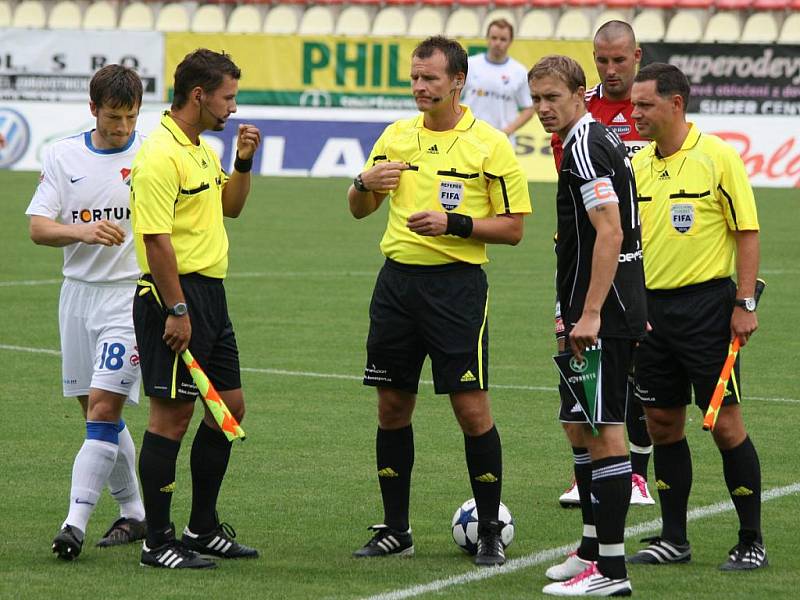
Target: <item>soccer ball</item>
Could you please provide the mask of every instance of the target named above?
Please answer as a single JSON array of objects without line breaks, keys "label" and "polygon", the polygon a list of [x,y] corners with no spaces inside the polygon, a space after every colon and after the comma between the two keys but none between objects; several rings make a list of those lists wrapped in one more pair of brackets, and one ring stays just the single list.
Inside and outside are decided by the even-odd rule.
[{"label": "soccer ball", "polygon": [[[452,519],[452,535],[455,542],[463,551],[471,555],[475,555],[477,551],[478,531],[478,514],[474,498],[470,498],[459,507],[455,512]],[[514,537],[515,527],[513,518],[506,506],[501,502],[499,508],[498,519],[505,524],[501,532],[501,537],[504,547],[509,547]]]}]

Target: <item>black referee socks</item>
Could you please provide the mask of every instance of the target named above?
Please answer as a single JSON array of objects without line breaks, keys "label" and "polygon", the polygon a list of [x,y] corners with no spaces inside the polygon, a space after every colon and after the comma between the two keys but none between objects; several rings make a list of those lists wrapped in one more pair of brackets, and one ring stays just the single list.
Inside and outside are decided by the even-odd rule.
[{"label": "black referee socks", "polygon": [[748,436],[739,446],[729,450],[720,450],[723,463],[723,469],[725,481],[738,515],[740,523],[739,538],[740,542],[748,544],[755,542],[762,543],[761,528],[761,473],[759,459],[755,448]]},{"label": "black referee socks", "polygon": [[175,489],[175,482],[176,462],[180,447],[180,442],[169,439],[153,433],[149,431],[145,431],[139,457],[139,475],[141,480],[143,501],[145,509],[147,524],[147,543],[151,548],[159,546],[169,540],[159,539],[159,535],[171,527],[170,511],[172,496]]},{"label": "black referee socks", "polygon": [[665,539],[676,544],[687,544],[687,515],[688,501],[692,483],[692,463],[690,449],[685,437],[680,441],[670,444],[654,446],[653,457],[655,477],[660,501],[663,523],[661,536]]},{"label": "black referee socks", "polygon": [[190,460],[192,480],[192,508],[189,523],[189,529],[194,533],[204,534],[213,530],[217,526],[216,511],[216,506],[220,488],[228,466],[232,445],[222,432],[211,428],[202,420],[193,441]]},{"label": "black referee socks", "polygon": [[480,522],[485,522],[497,519],[502,487],[502,454],[500,436],[494,424],[491,429],[479,436],[470,436],[464,435],[466,460],[472,489]]},{"label": "black referee socks", "polygon": [[409,501],[411,474],[414,462],[414,442],[412,425],[395,430],[389,430],[378,428],[376,436],[376,456],[378,476],[384,510],[384,524],[391,528],[401,532],[409,530]]}]

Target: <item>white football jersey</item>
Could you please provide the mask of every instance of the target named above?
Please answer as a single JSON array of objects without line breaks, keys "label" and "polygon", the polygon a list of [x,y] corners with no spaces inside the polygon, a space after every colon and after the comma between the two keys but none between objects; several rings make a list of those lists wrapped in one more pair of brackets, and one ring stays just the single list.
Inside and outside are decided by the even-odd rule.
[{"label": "white football jersey", "polygon": [[93,146],[90,131],[57,141],[44,151],[40,182],[25,214],[47,217],[64,224],[83,224],[103,220],[114,222],[126,231],[125,241],[119,246],[90,245],[78,242],[64,247],[63,275],[67,278],[93,283],[138,279],[140,271],[136,261],[131,224],[130,199],[130,173],[133,160],[142,142],[142,136],[136,131],[126,146],[119,149],[98,149]]},{"label": "white football jersey", "polygon": [[527,79],[527,71],[524,66],[510,57],[502,64],[491,63],[483,53],[469,57],[467,79],[462,101],[469,106],[476,117],[486,121],[497,129],[502,129],[516,119],[520,109],[533,106]]}]

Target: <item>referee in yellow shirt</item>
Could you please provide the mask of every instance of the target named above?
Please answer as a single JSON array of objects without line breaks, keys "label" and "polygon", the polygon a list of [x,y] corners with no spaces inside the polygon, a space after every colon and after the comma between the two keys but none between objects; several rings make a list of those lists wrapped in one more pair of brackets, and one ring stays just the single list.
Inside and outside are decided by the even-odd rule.
[{"label": "referee in yellow shirt", "polygon": [[384,508],[384,524],[373,526],[374,537],[353,555],[357,557],[414,554],[408,514],[411,471],[415,457],[411,422],[423,360],[430,355],[436,394],[449,394],[454,413],[464,434],[467,465],[479,516],[478,565],[499,565],[505,562],[498,511],[502,478],[501,441],[491,415],[488,394],[488,284],[480,265],[487,262],[486,243],[517,244],[523,236],[523,216],[531,211],[527,182],[506,136],[477,118],[459,100],[467,72],[467,54],[457,42],[437,35],[421,42],[412,53],[411,87],[420,115],[390,124],[375,144],[365,168],[347,192],[351,214],[360,219],[376,211],[387,196],[389,200],[388,226],[379,247],[387,259],[378,277],[372,297],[364,384],[378,387],[377,467]]},{"label": "referee in yellow shirt", "polygon": [[207,408],[191,447],[192,511],[179,543],[169,516],[178,452],[193,413],[198,391],[179,355],[188,346],[238,421],[244,414],[237,345],[228,312],[223,282],[228,266],[228,240],[222,217],[239,217],[249,192],[252,159],[261,139],[256,126],[240,124],[237,139],[237,156],[231,176],[226,175],[214,150],[199,135],[205,130],[223,131],[228,117],[235,112],[240,70],[226,54],[200,49],[187,55],[176,69],[172,109],[164,113],[159,127],[145,140],[133,164],[131,204],[137,259],[143,274],[134,301],[133,314],[145,391],[150,399],[149,423],[141,448],[139,464],[148,531],[141,555],[141,565],[166,568],[208,568],[216,565],[199,554],[225,558],[257,557],[258,551],[235,542],[233,529],[217,520],[216,502],[232,448]]},{"label": "referee in yellow shirt", "polygon": [[[639,198],[649,322],[653,328],[636,353],[636,393],[645,408],[649,431],[654,443],[654,466],[663,520],[662,535],[648,539],[649,545],[628,559],[630,563],[653,564],[688,562],[692,556],[687,534],[687,506],[692,480],[691,456],[685,435],[686,409],[694,392],[695,404],[705,413],[732,340],[737,335],[743,346],[757,328],[755,287],[759,264],[759,228],[754,197],[741,159],[733,148],[715,136],[702,133],[684,117],[690,89],[687,77],[673,65],[654,63],[639,70],[632,90],[633,118],[641,135],[655,142],[636,154],[633,161]],[[739,405],[741,387],[737,365],[712,435],[722,457],[725,481],[739,517],[739,541],[720,568],[724,571],[757,569],[768,565],[760,526],[761,478],[758,455],[745,429]]]}]

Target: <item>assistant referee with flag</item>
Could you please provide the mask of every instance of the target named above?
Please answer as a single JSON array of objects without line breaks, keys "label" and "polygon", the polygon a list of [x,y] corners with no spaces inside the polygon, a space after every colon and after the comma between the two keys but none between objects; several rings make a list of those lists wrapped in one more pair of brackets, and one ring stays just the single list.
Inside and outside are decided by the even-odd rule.
[{"label": "assistant referee with flag", "polygon": [[[705,413],[731,342],[736,336],[744,346],[757,327],[755,289],[759,263],[759,226],[753,192],[742,161],[735,149],[715,136],[703,133],[685,117],[691,87],[685,75],[673,65],[654,63],[642,68],[635,78],[632,92],[633,118],[641,135],[655,142],[636,154],[633,161],[639,198],[650,331],[637,352],[635,366],[636,392],[646,411],[648,429],[654,443],[654,467],[663,521],[661,536],[646,539],[650,544],[628,559],[630,563],[653,564],[688,562],[692,556],[687,534],[687,505],[692,482],[692,461],[685,434],[686,406],[693,401]],[[722,456],[725,481],[739,517],[739,539],[720,568],[727,571],[756,569],[768,565],[760,526],[761,474],[757,452],[745,429],[739,404],[741,388],[737,363],[712,436]]]},{"label": "assistant referee with flag", "polygon": [[228,267],[228,240],[222,217],[239,217],[249,192],[252,159],[261,139],[256,126],[240,124],[236,143],[237,156],[231,176],[223,171],[219,157],[200,135],[205,130],[223,131],[228,117],[235,112],[240,70],[227,55],[200,48],[186,56],[176,69],[172,109],[164,113],[159,127],[146,139],[133,164],[131,204],[138,264],[143,272],[134,301],[133,314],[145,391],[150,399],[149,424],[142,444],[139,463],[148,531],[141,555],[141,565],[173,569],[215,567],[215,563],[199,555],[227,558],[257,557],[259,552],[235,541],[233,528],[217,520],[217,499],[232,447],[207,408],[191,447],[192,509],[188,524],[178,542],[170,516],[177,456],[192,415],[198,390],[179,356],[188,346],[237,420],[241,421],[244,411],[237,345],[228,312],[223,280]]},{"label": "assistant referee with flag", "polygon": [[498,511],[501,493],[502,467],[500,438],[491,415],[488,394],[488,284],[480,265],[487,262],[486,243],[517,244],[523,236],[523,216],[531,211],[527,182],[506,136],[477,118],[459,100],[468,69],[467,54],[457,42],[437,35],[420,43],[412,53],[411,87],[420,115],[390,124],[375,144],[364,169],[347,192],[350,210],[357,219],[375,212],[384,200],[389,199],[389,220],[380,248],[387,260],[379,273],[372,298],[364,384],[378,387],[377,469],[384,506],[384,523],[373,527],[374,536],[355,556],[413,555],[414,551],[409,524],[409,495],[414,446],[411,422],[422,364],[427,354],[431,358],[435,392],[448,395],[464,436],[467,465],[479,515],[477,565],[492,566],[505,562]]}]

